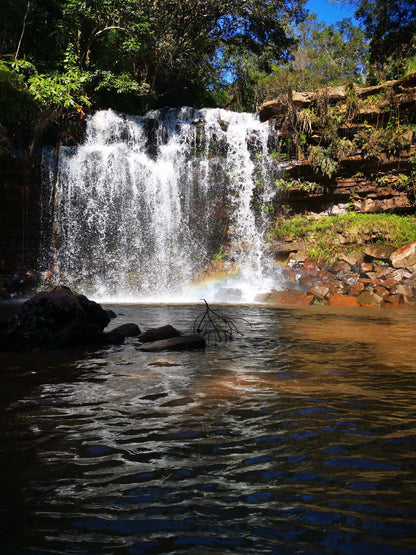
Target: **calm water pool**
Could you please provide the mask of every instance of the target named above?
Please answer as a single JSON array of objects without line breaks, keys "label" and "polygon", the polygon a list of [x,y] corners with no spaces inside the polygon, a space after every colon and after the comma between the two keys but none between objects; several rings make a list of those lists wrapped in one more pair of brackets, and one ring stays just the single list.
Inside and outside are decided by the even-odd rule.
[{"label": "calm water pool", "polygon": [[[301,310],[235,306],[221,309],[230,317],[246,319],[237,322],[244,335],[231,342],[208,346],[204,352],[172,353],[141,353],[134,338],[119,346],[87,352],[61,352],[44,355],[0,355],[1,421],[0,464],[1,478],[0,553],[57,554],[259,553],[408,554],[416,552],[416,312],[411,310],[361,309],[343,311],[310,307]],[[113,325],[133,321],[144,329],[169,323],[186,332],[202,309],[198,306],[128,306],[111,306],[119,316]]]}]

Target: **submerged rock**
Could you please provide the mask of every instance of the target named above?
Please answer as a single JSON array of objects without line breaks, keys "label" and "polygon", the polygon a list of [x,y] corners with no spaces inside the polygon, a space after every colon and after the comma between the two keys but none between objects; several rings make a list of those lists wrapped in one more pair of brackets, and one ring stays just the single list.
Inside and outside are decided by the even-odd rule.
[{"label": "submerged rock", "polygon": [[145,343],[158,341],[176,337],[181,336],[181,333],[172,326],[170,325],[166,325],[161,327],[156,328],[152,328],[143,333],[138,336],[138,338],[141,343]]},{"label": "submerged rock", "polygon": [[139,348],[140,351],[147,352],[157,352],[166,350],[175,351],[182,351],[202,349],[206,347],[206,341],[203,335],[197,334],[193,335],[185,335],[147,343]]},{"label": "submerged rock", "polygon": [[0,338],[0,347],[9,350],[27,350],[25,351],[56,349],[70,345],[83,344],[98,341],[105,341],[103,330],[108,324],[110,320],[108,313],[100,305],[83,295],[77,294],[67,287],[60,286],[48,291],[37,293],[21,306],[20,312],[10,318]]},{"label": "submerged rock", "polygon": [[123,337],[135,337],[140,335],[141,333],[139,326],[133,323],[126,323],[115,328],[108,332],[109,333],[121,335]]}]

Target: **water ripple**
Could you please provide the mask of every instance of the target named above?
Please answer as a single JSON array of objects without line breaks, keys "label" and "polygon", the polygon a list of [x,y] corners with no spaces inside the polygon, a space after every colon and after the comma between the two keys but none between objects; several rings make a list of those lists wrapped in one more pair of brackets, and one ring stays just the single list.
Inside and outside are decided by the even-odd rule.
[{"label": "water ripple", "polygon": [[[238,342],[206,349],[204,353],[137,354],[133,340],[124,347],[84,355],[75,361],[57,360],[53,375],[48,377],[30,361],[42,379],[26,387],[10,389],[2,423],[1,468],[5,486],[1,492],[4,553],[248,553],[351,553],[413,554],[416,537],[416,469],[415,373],[408,367],[413,343],[403,341],[405,318],[409,338],[416,329],[416,322],[408,315],[366,320],[367,334],[360,342],[343,335],[345,324],[362,326],[362,319],[342,314],[325,319],[318,314],[235,307],[236,313],[247,318],[254,309],[258,319],[256,341],[244,336],[244,357]],[[385,325],[400,348],[389,349],[373,338]],[[136,321],[145,308],[126,308],[126,319]],[[192,309],[178,307],[180,317],[191,319]]]}]

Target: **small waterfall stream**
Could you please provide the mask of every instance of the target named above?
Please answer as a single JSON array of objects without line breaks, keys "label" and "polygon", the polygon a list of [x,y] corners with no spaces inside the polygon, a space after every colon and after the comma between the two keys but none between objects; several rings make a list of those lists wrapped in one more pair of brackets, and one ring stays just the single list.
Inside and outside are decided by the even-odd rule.
[{"label": "small waterfall stream", "polygon": [[[49,198],[49,213],[44,217],[50,232],[45,234],[43,267],[52,271],[51,281],[66,284],[100,300],[135,301],[181,301],[198,300],[203,296],[209,300],[251,302],[257,292],[270,289],[276,280],[277,271],[265,254],[264,237],[267,221],[267,208],[274,196],[273,178],[276,170],[268,155],[269,125],[258,121],[253,114],[240,114],[218,109],[197,110],[190,108],[156,110],[141,117],[121,115],[110,110],[97,112],[88,120],[85,142],[76,148],[63,147],[56,162],[52,150],[44,153],[44,164],[47,169],[46,192]],[[203,281],[204,270],[213,258],[218,260],[226,254],[229,261],[222,266],[227,269],[221,280],[214,277],[209,286]]]}]

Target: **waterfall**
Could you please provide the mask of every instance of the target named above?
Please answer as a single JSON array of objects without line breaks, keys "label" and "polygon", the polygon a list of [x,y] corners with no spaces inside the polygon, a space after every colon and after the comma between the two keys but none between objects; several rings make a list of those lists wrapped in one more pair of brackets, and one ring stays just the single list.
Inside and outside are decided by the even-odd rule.
[{"label": "waterfall", "polygon": [[[264,237],[267,221],[267,209],[274,195],[273,179],[275,168],[268,155],[269,125],[258,121],[254,115],[229,112],[225,110],[181,108],[152,111],[142,117],[122,115],[109,110],[97,112],[88,119],[85,141],[77,147],[63,147],[57,159],[50,150],[44,153],[44,164],[47,170],[45,195],[49,198],[42,265],[50,281],[70,286],[100,300],[182,300],[199,299],[202,294],[210,300],[230,300],[252,301],[256,292],[271,289],[277,273],[265,254]],[[204,269],[223,256],[229,261],[223,263],[223,281],[213,278],[214,287],[203,286]]]}]

